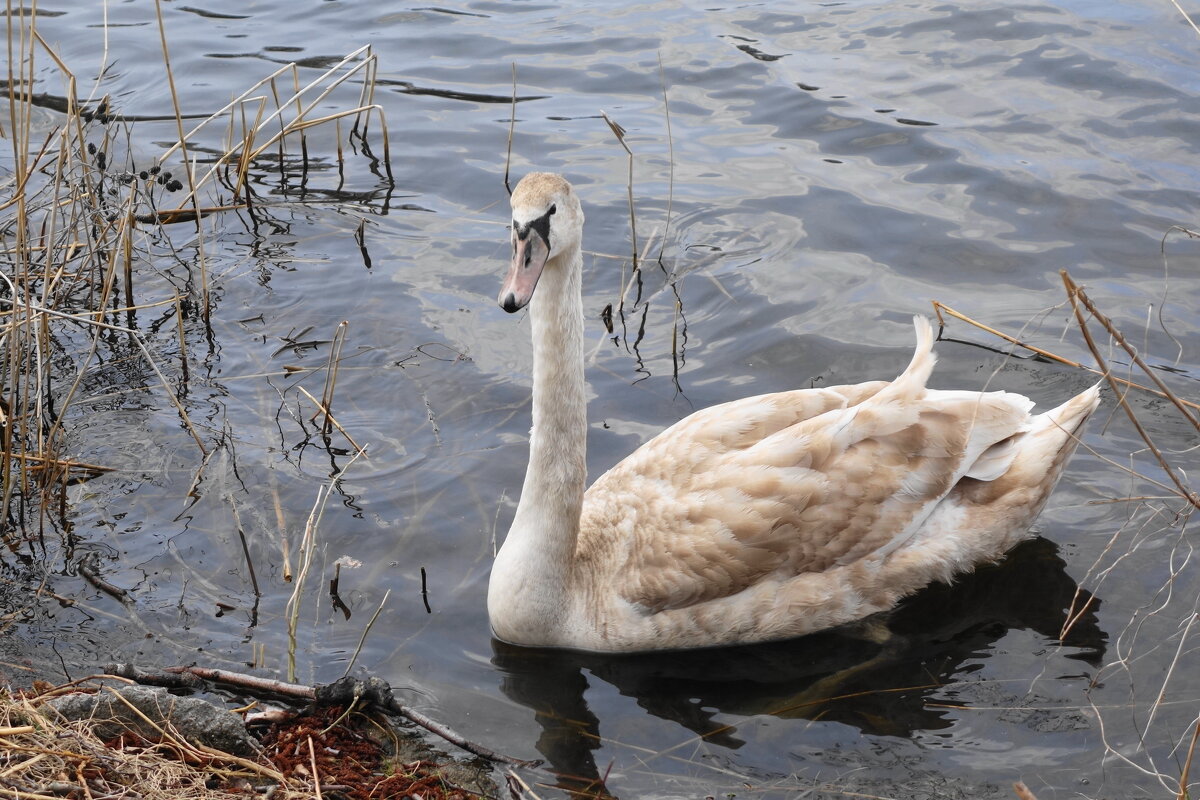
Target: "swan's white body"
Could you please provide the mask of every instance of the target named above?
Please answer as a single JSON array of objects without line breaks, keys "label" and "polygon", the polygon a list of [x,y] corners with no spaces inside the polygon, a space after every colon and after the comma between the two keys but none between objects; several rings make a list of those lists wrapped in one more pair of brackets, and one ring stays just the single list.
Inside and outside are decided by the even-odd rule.
[{"label": "swan's white body", "polygon": [[1096,386],[1040,416],[1030,416],[1031,400],[1012,393],[926,390],[934,360],[929,322],[916,318],[917,348],[909,367],[895,380],[757,396],[700,410],[661,433],[599,478],[585,494],[586,412],[580,246],[583,216],[571,186],[559,176],[534,172],[512,193],[514,262],[498,301],[511,312],[529,303],[534,351],[533,414],[529,464],[515,518],[493,567],[487,599],[494,635],[511,643],[602,651],[631,651],[739,644],[798,636],[883,611],[923,586],[998,558],[1027,535],[1077,443],[1076,434],[1099,402]]}]

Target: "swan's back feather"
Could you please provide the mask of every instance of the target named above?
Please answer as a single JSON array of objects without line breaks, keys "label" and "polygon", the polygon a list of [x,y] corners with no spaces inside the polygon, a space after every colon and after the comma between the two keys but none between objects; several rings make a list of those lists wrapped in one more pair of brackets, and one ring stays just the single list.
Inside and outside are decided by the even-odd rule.
[{"label": "swan's back feather", "polygon": [[896,381],[786,392],[731,402],[698,412],[660,434],[597,480],[587,493],[578,545],[576,581],[624,600],[637,614],[652,616],[737,598],[755,587],[871,561],[876,563],[908,545],[950,492],[966,477],[975,484],[1000,478],[1020,453],[1019,442],[1031,428],[1031,400],[1015,394],[928,390],[924,386],[934,362],[929,324],[919,321],[917,354]]}]

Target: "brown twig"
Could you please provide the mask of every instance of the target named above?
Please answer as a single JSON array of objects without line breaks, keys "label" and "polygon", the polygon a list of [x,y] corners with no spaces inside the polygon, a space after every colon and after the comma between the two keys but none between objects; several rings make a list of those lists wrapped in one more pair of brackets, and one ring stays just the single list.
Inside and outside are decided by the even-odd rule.
[{"label": "brown twig", "polygon": [[632,152],[625,141],[626,131],[622,126],[610,118],[605,111],[601,110],[601,115],[627,154],[628,167],[627,192],[631,227],[632,249],[633,268],[635,272],[639,269],[638,263],[638,249],[635,210],[632,187],[633,181],[633,175],[634,157]]},{"label": "brown twig", "polygon": [[1177,474],[1160,451],[1134,413],[1122,391],[1118,386],[1119,381],[1111,373],[1104,358],[1089,329],[1083,311],[1083,302],[1080,296],[1081,291],[1064,269],[1061,275],[1081,332],[1098,365],[1103,369],[1103,375],[1114,390],[1119,404],[1125,412],[1131,423],[1156,459],[1163,470],[1175,485],[1180,497],[1188,501],[1193,507],[1200,508],[1200,499]]},{"label": "brown twig", "polygon": [[144,213],[131,215],[131,220],[139,224],[166,225],[187,222],[195,222],[211,214],[220,212],[240,210],[246,208],[246,203],[205,207],[165,209]]},{"label": "brown twig", "polygon": [[421,583],[421,595],[426,613],[431,615],[432,612],[428,597],[427,578],[426,567],[420,567]]},{"label": "brown twig", "polygon": [[[1094,374],[1104,376],[1104,372],[1029,344],[971,318],[934,299],[932,303],[939,325],[939,337],[945,326],[944,313],[969,324],[1010,343],[1030,351],[1045,358],[1064,365],[1085,370]],[[1115,376],[1109,376],[1109,379],[1130,388],[1134,388],[1166,398],[1168,396],[1149,387]],[[1178,402],[1193,409],[1200,411],[1200,404],[1178,398]]]},{"label": "brown twig", "polygon": [[126,590],[109,582],[99,575],[98,571],[88,563],[81,562],[77,566],[78,572],[94,586],[125,605],[133,602]]},{"label": "brown twig", "polygon": [[312,773],[312,780],[317,800],[323,800],[323,798],[317,765],[314,744],[311,736],[307,736],[307,743],[310,757],[310,761]]},{"label": "brown twig", "polygon": [[1200,431],[1200,423],[1188,408],[1186,403],[1166,386],[1151,367],[1147,365],[1107,316],[1102,313],[1087,296],[1083,289],[1077,285],[1066,270],[1062,270],[1061,274],[1069,294],[1072,294],[1105,329],[1126,352],[1134,363],[1155,383],[1163,396],[1172,402],[1197,431]]},{"label": "brown twig", "polygon": [[358,444],[337,420],[333,416],[322,403],[322,402],[301,386],[296,387],[309,398],[308,399],[316,405],[318,410],[313,416],[323,415],[327,423],[336,428],[347,440],[354,449],[360,454],[369,459],[366,453],[366,449]]},{"label": "brown twig", "polygon": [[246,537],[239,524],[238,529],[238,533],[254,591],[257,598],[261,598],[262,596],[257,579],[253,561],[250,554]]},{"label": "brown twig", "polygon": [[513,86],[511,107],[510,112],[510,123],[508,133],[507,151],[506,158],[504,178],[504,185],[510,197],[512,193],[512,189],[510,185],[510,173],[512,146],[513,135],[515,126],[515,114],[517,98],[517,72],[515,62],[512,62],[512,70]]}]

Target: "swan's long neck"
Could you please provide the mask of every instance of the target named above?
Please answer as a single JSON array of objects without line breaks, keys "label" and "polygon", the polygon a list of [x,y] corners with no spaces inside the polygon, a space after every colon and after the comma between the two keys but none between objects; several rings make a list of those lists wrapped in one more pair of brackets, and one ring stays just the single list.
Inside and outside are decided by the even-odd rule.
[{"label": "swan's long neck", "polygon": [[563,530],[565,543],[573,552],[586,480],[586,407],[583,348],[583,316],[581,290],[581,252],[576,248],[558,255],[557,263],[548,264],[530,305],[534,362],[530,460],[519,507],[536,506],[541,515],[554,520],[556,530]]},{"label": "swan's long neck", "polygon": [[531,440],[529,463],[513,524],[494,564],[487,602],[497,636],[532,644],[561,618],[570,594],[571,566],[577,541],[586,477],[586,405],[583,348],[583,316],[581,290],[581,251],[577,248],[562,252],[546,265],[530,305],[534,360]]}]

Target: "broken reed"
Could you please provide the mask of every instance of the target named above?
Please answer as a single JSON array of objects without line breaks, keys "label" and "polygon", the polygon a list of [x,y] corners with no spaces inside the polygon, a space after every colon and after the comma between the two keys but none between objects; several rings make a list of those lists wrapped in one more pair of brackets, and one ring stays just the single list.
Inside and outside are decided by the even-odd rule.
[{"label": "broken reed", "polygon": [[[377,60],[369,47],[361,48],[302,85],[298,65],[286,64],[186,131],[178,97],[172,92],[179,141],[150,164],[136,165],[129,152],[130,126],[105,98],[79,99],[76,76],[36,31],[37,15],[21,13],[8,15],[8,109],[4,133],[10,145],[11,176],[0,187],[0,525],[4,538],[36,521],[36,531],[65,517],[67,484],[99,475],[106,467],[71,458],[65,424],[95,399],[142,391],[165,395],[203,455],[208,447],[175,394],[188,380],[186,339],[189,319],[207,328],[211,308],[204,242],[204,218],[253,208],[249,174],[263,172],[266,160],[286,183],[289,169],[298,168],[307,177],[307,133],[312,127],[352,119],[349,138],[379,178],[390,184],[389,144],[382,110],[374,103]],[[358,81],[356,106],[319,117],[314,112],[346,81]],[[167,225],[180,223],[196,228],[190,252],[180,253],[172,246]],[[372,154],[366,133],[373,116],[379,123],[383,157]],[[165,73],[170,77],[169,34],[157,5]],[[60,98],[50,92],[44,63],[52,63],[66,92]],[[176,349],[177,362],[167,367],[146,343],[154,335],[154,350]],[[34,101],[54,112],[52,128],[39,127]],[[156,296],[140,300],[137,289],[144,283],[154,284]],[[141,320],[154,308],[163,309],[149,327]],[[340,140],[337,145],[339,176],[344,155]],[[224,136],[219,148],[203,136]],[[138,279],[150,270],[159,280]]]}]

